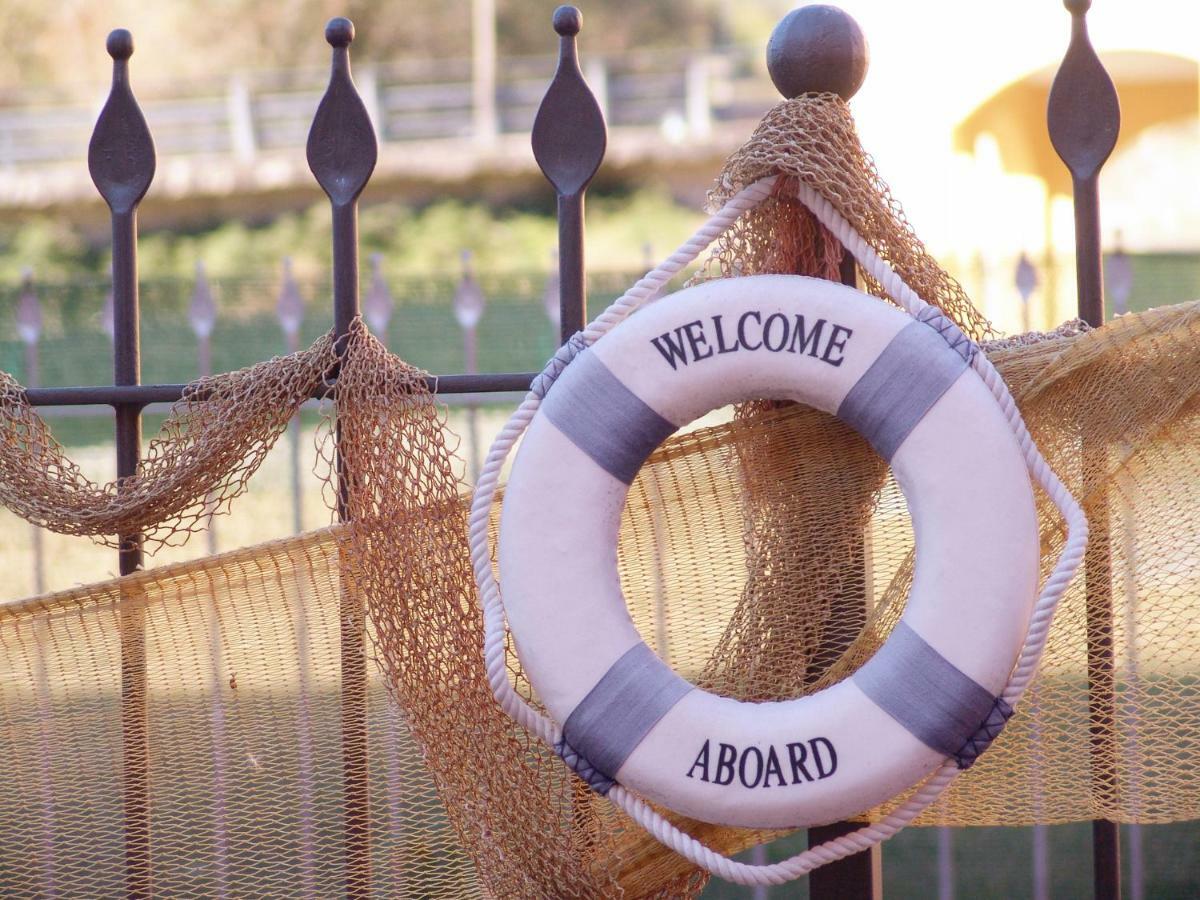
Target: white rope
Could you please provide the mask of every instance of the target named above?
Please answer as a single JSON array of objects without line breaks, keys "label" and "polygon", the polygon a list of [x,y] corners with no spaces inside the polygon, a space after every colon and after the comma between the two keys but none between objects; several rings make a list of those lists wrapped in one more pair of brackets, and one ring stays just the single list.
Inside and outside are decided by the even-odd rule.
[{"label": "white rope", "polygon": [[[748,865],[718,853],[676,827],[634,794],[617,784],[608,792],[608,798],[664,845],[721,878],[744,885],[780,884],[802,876],[820,866],[867,849],[892,837],[935,801],[961,771],[948,759],[918,787],[912,798],[882,820],[809,849],[783,861],[767,865]],[[559,725],[519,697],[508,677],[504,608],[493,569],[488,534],[501,466],[540,405],[540,396],[530,391],[494,441],[476,485],[469,520],[469,544],[484,615],[484,657],[490,686],[504,712],[552,746],[562,737]],[[1087,543],[1087,523],[1083,511],[1040,454],[1003,379],[981,351],[970,362],[997,401],[1016,438],[1032,478],[1045,491],[1066,521],[1067,541],[1034,606],[1022,650],[1001,696],[1014,709],[1038,667],[1055,609],[1077,571]],[[771,194],[777,178],[771,175],[743,189],[665,261],[641,279],[579,334],[589,346],[644,303],[652,302],[664,286],[747,211]],[[928,307],[821,194],[801,183],[796,195],[897,303],[915,318]]]}]

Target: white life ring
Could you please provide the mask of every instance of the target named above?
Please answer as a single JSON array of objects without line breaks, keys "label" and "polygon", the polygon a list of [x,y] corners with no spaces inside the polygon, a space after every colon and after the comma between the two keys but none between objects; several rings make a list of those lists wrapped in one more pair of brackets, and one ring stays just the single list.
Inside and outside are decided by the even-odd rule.
[{"label": "white life ring", "polygon": [[[829,823],[873,808],[921,781],[949,757],[968,766],[1012,712],[997,696],[1005,686],[1025,638],[1038,587],[1039,541],[1033,494],[1025,461],[1002,409],[968,362],[976,347],[932,307],[921,322],[845,285],[795,276],[758,276],[714,281],[670,295],[619,324],[566,367],[534,416],[514,462],[503,503],[499,539],[499,570],[505,610],[523,669],[551,717],[564,727],[559,752],[602,794],[616,782],[676,812],[717,824],[775,828]],[[628,486],[645,458],[674,430],[714,408],[753,398],[791,399],[837,415],[864,435],[890,463],[910,508],[917,548],[913,585],[903,618],[881,650],[851,678],[809,697],[777,702],[745,703],[696,689],[654,656],[635,628],[620,590],[616,554],[617,533]]]}]

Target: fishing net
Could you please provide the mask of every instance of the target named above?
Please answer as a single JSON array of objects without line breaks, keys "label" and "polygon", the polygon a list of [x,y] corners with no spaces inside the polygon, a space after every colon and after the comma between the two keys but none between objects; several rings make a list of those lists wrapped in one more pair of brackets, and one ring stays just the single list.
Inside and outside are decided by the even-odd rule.
[{"label": "fishing net", "polygon": [[[442,414],[421,373],[389,353],[356,321],[340,359],[328,337],[304,352],[201,382],[175,410],[135,479],[92,485],[72,466],[11,379],[0,389],[0,497],[32,522],[105,540],[140,529],[161,545],[196,529],[205,502],[236,495],[297,406],[338,374],[321,443],[331,506],[337,470],[345,475],[348,523],[294,538],[0,606],[0,887],[5,895],[108,895],[148,884],[163,894],[282,896],[364,895],[538,897],[695,895],[706,878],[591,793],[552,752],[511,723],[494,703],[483,669],[481,624],[467,552],[466,503]],[[980,341],[1006,378],[1044,455],[1085,507],[1093,530],[1085,571],[1062,602],[1038,680],[995,746],[922,817],[921,824],[1015,825],[1101,818],[1148,824],[1200,817],[1200,637],[1195,610],[1200,574],[1200,302],[1123,317],[1096,331],[1072,322],[1055,332],[1001,340],[924,250],[861,150],[844,103],[822,94],[780,104],[720,176],[714,203],[764,174],[780,173],[815,184],[910,284]],[[748,699],[796,698],[848,676],[882,643],[902,611],[914,554],[906,504],[886,468],[856,433],[806,406],[757,403],[671,439],[645,465],[629,493],[618,546],[622,585],[641,634],[678,672],[716,692]],[[843,251],[782,189],[718,242],[698,278],[787,271],[837,277]],[[704,843],[730,853],[775,835],[675,820]],[[1043,560],[1052,561],[1065,536],[1048,504],[1041,509]],[[509,672],[521,693],[533,696],[513,653]]]}]

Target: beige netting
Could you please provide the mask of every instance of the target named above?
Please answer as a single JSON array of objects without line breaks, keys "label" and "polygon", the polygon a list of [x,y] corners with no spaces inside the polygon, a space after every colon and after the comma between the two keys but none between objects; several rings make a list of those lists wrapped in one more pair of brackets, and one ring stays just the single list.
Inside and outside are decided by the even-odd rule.
[{"label": "beige netting", "polygon": [[[493,701],[482,670],[482,634],[466,547],[466,510],[441,415],[418,372],[389,354],[356,322],[339,375],[337,411],[351,525],[0,607],[0,886],[6,895],[119,894],[125,881],[125,846],[150,836],[149,859],[159,893],[254,896],[375,892],[409,896],[682,896],[697,893],[705,878],[591,795],[553,754],[511,725]],[[1084,504],[1094,529],[1088,559],[1096,621],[1112,623],[1114,678],[1101,741],[1091,742],[1087,684],[1087,591],[1081,578],[1067,596],[1050,637],[1043,673],[1001,739],[922,821],[958,825],[1060,822],[1097,817],[1155,823],[1200,817],[1200,628],[1200,302],[1123,318],[1097,331],[1077,328],[988,345],[1047,458]],[[727,422],[674,437],[652,457],[632,487],[618,546],[623,586],[642,634],[682,674],[731,696],[799,697],[851,672],[880,644],[903,609],[913,543],[903,498],[877,457],[845,426],[802,407],[749,405]],[[4,502],[36,521],[73,533],[144,529],[164,540],[190,529],[207,494],[235,493],[298,401],[312,393],[335,362],[328,339],[306,352],[212,380],[176,411],[142,476],[117,488],[89,485],[66,462],[14,384],[0,392]],[[781,104],[723,178],[720,191],[773,170],[813,179],[905,278],[981,340],[992,331],[916,241],[859,147],[843,104],[825,96]],[[779,196],[771,210],[749,214],[717,249],[707,275],[793,270],[833,276],[842,253],[807,217]],[[731,852],[762,839],[757,833],[685,823],[702,841]],[[1050,561],[1062,538],[1058,521],[1043,509],[1043,558]],[[124,746],[123,734],[145,735],[149,768]],[[122,797],[146,790],[149,816],[130,815]],[[514,656],[513,677],[528,691]]]},{"label": "beige netting", "polygon": [[118,536],[143,531],[147,548],[185,541],[190,533],[203,529],[207,517],[227,512],[230,502],[241,493],[297,409],[321,387],[324,375],[336,364],[332,339],[327,334],[305,350],[286,358],[276,358],[239,371],[200,379],[189,387],[188,397],[205,397],[205,403],[184,404],[185,413],[168,417],[160,434],[147,445],[136,479],[100,485],[91,482],[67,456],[43,419],[25,402],[23,388],[7,373],[0,371],[0,503],[33,523],[63,534],[86,535],[111,546],[118,546]]}]

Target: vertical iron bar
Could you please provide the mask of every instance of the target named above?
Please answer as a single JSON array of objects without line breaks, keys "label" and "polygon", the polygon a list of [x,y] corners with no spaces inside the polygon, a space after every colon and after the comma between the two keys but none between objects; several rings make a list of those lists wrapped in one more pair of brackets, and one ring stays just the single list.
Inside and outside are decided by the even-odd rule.
[{"label": "vertical iron bar", "polygon": [[[357,201],[378,160],[376,132],[350,74],[349,46],[354,38],[354,25],[340,16],[329,21],[324,34],[332,49],[330,82],[315,114],[308,138],[307,157],[312,172],[330,200],[332,212],[333,288],[333,318],[337,352],[343,356],[347,348],[346,339],[359,310],[358,234]],[[367,896],[371,891],[369,782],[366,710],[367,674],[364,648],[365,612],[361,598],[343,590],[340,609],[341,717],[345,809],[344,828],[347,896]],[[341,424],[335,425],[335,458],[338,514],[341,521],[349,520],[349,484],[342,448]]]},{"label": "vertical iron bar", "polygon": [[[882,858],[880,846],[876,845],[869,849],[825,865],[809,874],[810,897],[819,900],[859,900],[882,897]],[[842,617],[832,642],[822,648],[821,659],[836,660],[853,639],[853,635],[867,622],[866,595],[861,596],[844,595],[833,599],[834,611]],[[815,846],[853,832],[862,827],[860,823],[839,822],[807,829],[809,846]],[[840,282],[851,287],[857,287],[857,264],[850,251],[844,251],[840,269]],[[864,579],[871,577],[866,565],[865,539],[855,546],[847,565],[861,569]]]},{"label": "vertical iron bar", "polygon": [[557,206],[559,262],[560,342],[564,343],[573,334],[583,328],[587,321],[586,279],[584,261],[584,192],[568,195],[558,195]]},{"label": "vertical iron bar", "polygon": [[[106,48],[113,61],[112,86],[93,132],[88,151],[89,170],[95,184],[111,211],[114,363],[114,384],[121,386],[140,383],[139,307],[136,253],[137,207],[153,179],[156,155],[148,127],[129,86],[128,61],[134,49],[131,33],[119,28],[108,35]],[[121,606],[121,663],[126,889],[130,897],[150,897],[152,890],[149,789],[149,756],[146,701],[145,634],[141,608]],[[118,479],[137,475],[141,438],[141,403],[124,403],[115,405],[116,462]],[[142,568],[142,534],[120,534],[119,571],[123,576]]]},{"label": "vertical iron bar", "polygon": [[[854,19],[833,6],[815,5],[794,9],[777,24],[767,44],[767,66],[774,85],[785,98],[795,98],[809,92],[835,92],[848,101],[858,90],[866,76],[868,53],[864,35]],[[819,900],[835,898],[880,898],[882,882],[880,847],[874,847],[816,869],[809,876],[810,897]],[[867,535],[861,536],[846,564],[862,577],[865,590],[831,598],[831,617],[838,616],[837,626],[822,645],[818,658],[823,666],[837,659],[865,624],[870,593],[866,588],[868,572]],[[862,828],[859,823],[839,822],[808,829],[809,847],[824,843]],[[852,254],[844,250],[839,273],[842,284],[857,286],[857,266]]]},{"label": "vertical iron bar", "polygon": [[[536,162],[556,192],[559,236],[558,249],[558,342],[564,343],[587,323],[584,251],[584,198],[587,187],[601,164],[606,150],[607,134],[603,113],[583,77],[578,61],[576,39],[582,25],[582,14],[573,6],[559,6],[553,14],[552,25],[559,38],[559,56],[555,74],[539,106],[531,132],[531,145]],[[577,778],[573,783],[572,808],[573,825],[584,847],[590,845],[594,831],[594,818],[587,786]]]},{"label": "vertical iron bar", "polygon": [[[147,723],[144,615],[140,609],[124,610],[121,643],[123,747],[124,751],[127,887],[130,896],[149,897],[152,892],[149,807],[149,756]],[[140,317],[136,255],[136,211],[112,215],[114,322],[114,384],[131,385],[140,383]],[[137,474],[142,436],[141,405],[121,403],[115,407],[116,474],[119,479]],[[128,575],[143,567],[142,534],[120,535],[119,575]]]},{"label": "vertical iron bar", "polygon": [[[1115,87],[1091,44],[1085,19],[1092,0],[1063,0],[1072,17],[1071,41],[1051,88],[1047,112],[1048,129],[1053,146],[1072,174],[1075,218],[1076,268],[1079,316],[1095,328],[1103,324],[1104,313],[1098,182],[1100,171],[1115,146],[1120,126],[1120,109]],[[1116,756],[1115,676],[1111,556],[1109,516],[1100,499],[1093,499],[1089,514],[1089,545],[1084,564],[1086,596],[1088,689],[1093,791],[1095,796],[1117,795],[1117,773],[1104,762]],[[1093,867],[1095,894],[1098,900],[1114,900],[1121,895],[1119,833],[1116,822],[1100,819],[1093,821]],[[1093,480],[1097,471],[1103,472],[1110,448],[1086,439],[1083,446],[1085,499],[1099,486]]]},{"label": "vertical iron bar", "polygon": [[607,140],[607,130],[599,105],[583,78],[578,62],[576,36],[581,29],[582,17],[576,7],[560,6],[553,15],[553,27],[560,36],[559,60],[555,75],[539,107],[531,134],[534,156],[544,174],[556,190],[559,237],[559,263],[560,341],[565,341],[587,322],[584,252],[584,201],[586,190],[604,157]]}]

